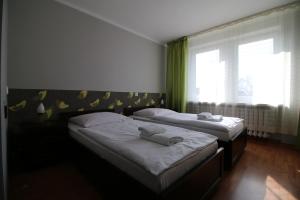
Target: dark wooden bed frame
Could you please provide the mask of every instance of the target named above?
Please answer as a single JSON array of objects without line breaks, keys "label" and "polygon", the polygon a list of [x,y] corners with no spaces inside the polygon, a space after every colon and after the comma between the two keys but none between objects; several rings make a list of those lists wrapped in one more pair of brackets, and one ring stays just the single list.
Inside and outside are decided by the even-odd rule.
[{"label": "dark wooden bed frame", "polygon": [[[159,194],[155,193],[139,182],[105,160],[75,140],[74,139],[76,146],[73,155],[74,160],[87,177],[89,177],[101,191],[107,194],[109,199],[121,198],[146,199],[203,199],[208,198],[213,192],[223,176],[224,162],[224,148],[219,148],[216,153],[199,164]],[[63,113],[61,119],[65,120],[66,125],[69,118],[75,116],[90,113],[89,111],[83,112],[85,113],[79,112]],[[90,112],[113,112],[113,110],[98,110]]]},{"label": "dark wooden bed frame", "polygon": [[224,159],[225,157],[224,163],[225,169],[231,169],[233,166],[239,159],[242,155],[246,147],[247,143],[247,129],[245,128],[241,133],[237,135],[231,140],[227,142],[219,140],[218,141],[219,147],[223,147],[224,149]]},{"label": "dark wooden bed frame", "polygon": [[[238,160],[242,155],[245,149],[247,142],[247,129],[245,128],[241,133],[237,135],[231,140],[227,142],[219,140],[218,139],[218,143],[219,147],[223,147],[224,149],[224,156],[225,160],[224,161],[224,165],[225,169],[231,169],[233,166]],[[153,106],[144,106],[140,107],[124,108],[123,113],[124,115],[128,116],[133,115],[133,112],[147,108],[156,108]]]}]

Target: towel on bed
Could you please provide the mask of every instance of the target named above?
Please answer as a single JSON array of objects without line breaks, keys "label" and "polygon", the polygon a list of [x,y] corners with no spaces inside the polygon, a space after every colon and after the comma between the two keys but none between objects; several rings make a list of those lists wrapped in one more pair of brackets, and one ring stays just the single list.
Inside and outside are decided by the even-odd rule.
[{"label": "towel on bed", "polygon": [[169,133],[164,133],[162,134],[155,134],[151,136],[146,136],[142,134],[140,134],[140,137],[143,139],[153,142],[163,145],[168,146],[175,144],[184,140],[184,138],[179,136],[175,134]]},{"label": "towel on bed", "polygon": [[211,113],[207,112],[203,112],[198,114],[197,115],[197,119],[200,120],[210,121],[215,122],[219,122],[223,120],[223,116],[221,115],[212,115]]},{"label": "towel on bed", "polygon": [[208,119],[212,117],[213,116],[212,113],[208,112],[202,112],[198,114],[197,113],[198,118]]},{"label": "towel on bed", "polygon": [[166,130],[162,127],[154,125],[146,125],[144,126],[138,127],[138,130],[142,133],[140,134],[144,136],[148,137],[146,136],[151,136],[155,134],[160,134],[165,132]]}]

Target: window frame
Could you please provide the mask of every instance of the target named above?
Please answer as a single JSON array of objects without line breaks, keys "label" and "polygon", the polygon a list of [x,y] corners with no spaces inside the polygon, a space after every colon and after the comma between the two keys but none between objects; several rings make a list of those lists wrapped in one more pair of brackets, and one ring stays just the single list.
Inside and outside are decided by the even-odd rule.
[{"label": "window frame", "polygon": [[[196,55],[202,53],[215,50],[220,50],[220,62],[225,61],[225,88],[230,88],[233,90],[225,90],[225,102],[221,103],[230,103],[234,104],[245,103],[238,101],[238,85],[236,84],[238,80],[239,70],[239,56],[238,52],[239,46],[245,44],[273,38],[273,50],[275,54],[280,49],[282,49],[282,45],[279,38],[282,31],[282,27],[278,25],[274,25],[264,28],[265,29],[254,30],[248,33],[245,33],[238,36],[233,35],[230,37],[217,40],[211,42],[207,42],[200,45],[195,45],[189,48],[188,86],[188,101],[194,101],[201,102],[201,100],[197,99],[195,94],[196,86]],[[212,36],[213,39],[216,36]],[[193,74],[195,76],[190,76]]]}]

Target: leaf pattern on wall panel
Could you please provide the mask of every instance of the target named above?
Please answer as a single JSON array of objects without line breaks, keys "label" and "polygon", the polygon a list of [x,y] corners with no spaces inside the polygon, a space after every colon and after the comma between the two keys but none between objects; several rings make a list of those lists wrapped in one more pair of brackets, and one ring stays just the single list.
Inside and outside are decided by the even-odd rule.
[{"label": "leaf pattern on wall panel", "polygon": [[[148,106],[151,105],[160,106],[161,99],[165,99],[165,95],[160,93],[136,92],[135,91],[123,92],[101,91],[77,90],[56,90],[34,89],[10,89],[8,97],[9,109],[9,118],[8,123],[9,127],[16,127],[20,122],[29,121],[36,121],[55,120],[60,112],[83,111],[97,109],[114,109],[118,112],[121,113],[124,107]],[[38,106],[42,102],[45,108],[45,113],[39,116],[36,111]]]}]

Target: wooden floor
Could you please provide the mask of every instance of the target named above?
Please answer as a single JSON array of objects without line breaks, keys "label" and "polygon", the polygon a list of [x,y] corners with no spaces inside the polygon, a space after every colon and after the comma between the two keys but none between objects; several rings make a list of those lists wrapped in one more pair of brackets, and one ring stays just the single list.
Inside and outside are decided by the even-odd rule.
[{"label": "wooden floor", "polygon": [[212,199],[215,200],[223,200],[225,199],[240,200],[300,200],[300,152],[292,149],[285,145],[277,143],[259,140],[249,139],[245,153],[231,171],[226,173],[216,193]]},{"label": "wooden floor", "polygon": [[[214,200],[273,200],[300,200],[300,155],[299,151],[294,150],[285,145],[272,142],[250,139],[248,142],[246,150],[243,156],[231,171],[225,173],[224,178],[212,198]],[[92,184],[80,173],[76,167],[71,164],[66,163],[29,173],[16,175],[10,178],[9,197],[10,200],[88,200],[110,199],[102,195],[104,194]]]}]

